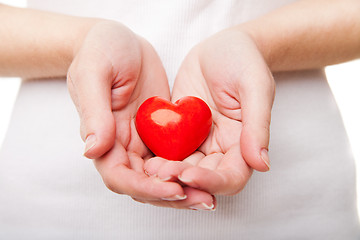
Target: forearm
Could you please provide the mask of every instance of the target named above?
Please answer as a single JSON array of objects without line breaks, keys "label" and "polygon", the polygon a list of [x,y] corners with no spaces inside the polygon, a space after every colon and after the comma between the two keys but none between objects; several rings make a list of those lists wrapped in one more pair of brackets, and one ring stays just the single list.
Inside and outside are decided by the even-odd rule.
[{"label": "forearm", "polygon": [[16,76],[28,78],[54,77],[65,76],[68,68],[71,63],[75,53],[76,52],[89,29],[100,20],[95,19],[75,17],[52,13],[37,10],[16,8],[0,4],[0,76]]},{"label": "forearm", "polygon": [[255,41],[272,71],[282,71],[317,68],[350,60],[360,57],[360,0],[302,0],[274,11],[260,18],[235,27],[249,33]]}]

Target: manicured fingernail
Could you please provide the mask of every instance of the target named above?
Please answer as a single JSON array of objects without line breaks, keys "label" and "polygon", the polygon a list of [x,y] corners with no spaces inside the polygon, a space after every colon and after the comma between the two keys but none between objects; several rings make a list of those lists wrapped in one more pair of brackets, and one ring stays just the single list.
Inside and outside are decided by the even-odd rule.
[{"label": "manicured fingernail", "polygon": [[161,199],[163,200],[170,201],[174,201],[183,200],[187,198],[187,196],[185,195],[177,195],[173,196],[164,198]]},{"label": "manicured fingernail", "polygon": [[144,168],[144,172],[147,176],[157,178],[157,180],[160,180],[157,175],[155,172],[155,174],[151,174],[146,170]]},{"label": "manicured fingernail", "polygon": [[179,175],[178,178],[181,182],[186,183],[191,183],[194,181],[187,179],[186,179],[182,177]]},{"label": "manicured fingernail", "polygon": [[270,169],[270,163],[268,154],[268,150],[266,149],[262,149],[260,153],[261,158],[264,163],[265,163],[268,168],[269,171]]},{"label": "manicured fingernail", "polygon": [[92,134],[88,136],[85,141],[85,149],[84,154],[85,154],[92,148],[96,145],[97,138],[96,137],[94,134]]},{"label": "manicured fingernail", "polygon": [[163,178],[161,178],[159,176],[159,180],[163,182],[169,181],[171,178],[171,176]]},{"label": "manicured fingernail", "polygon": [[196,204],[189,207],[189,209],[196,210],[200,210],[213,211],[217,210],[215,208],[215,205],[214,204],[208,205],[205,203],[198,203],[200,204]]}]

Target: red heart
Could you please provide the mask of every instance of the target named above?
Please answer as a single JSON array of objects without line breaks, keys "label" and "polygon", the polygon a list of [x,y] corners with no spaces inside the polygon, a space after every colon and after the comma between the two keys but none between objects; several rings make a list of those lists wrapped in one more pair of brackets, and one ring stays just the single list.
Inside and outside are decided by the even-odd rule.
[{"label": "red heart", "polygon": [[212,115],[210,109],[204,101],[196,97],[188,96],[180,99],[174,104],[160,97],[152,97],[146,100],[139,108],[136,117],[136,128],[141,138],[147,147],[156,155],[169,160],[182,160],[192,153],[204,142],[210,131],[212,124]]}]

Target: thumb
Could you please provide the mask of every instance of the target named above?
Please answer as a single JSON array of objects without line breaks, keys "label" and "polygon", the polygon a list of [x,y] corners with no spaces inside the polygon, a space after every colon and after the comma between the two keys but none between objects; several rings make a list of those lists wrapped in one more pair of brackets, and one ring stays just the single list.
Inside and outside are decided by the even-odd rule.
[{"label": "thumb", "polygon": [[240,91],[242,110],[242,117],[243,127],[240,139],[240,143],[242,154],[248,165],[259,171],[266,171],[270,170],[270,163],[268,153],[268,149],[270,134],[271,111],[274,98],[275,84],[270,72],[262,76],[258,76],[258,81],[255,80],[250,84],[239,90]]},{"label": "thumb", "polygon": [[84,156],[91,159],[98,158],[107,152],[114,145],[115,137],[115,121],[112,113],[111,98],[111,84],[105,74],[99,74],[89,71],[80,74],[74,71],[74,74],[70,74],[71,70],[70,70],[67,77],[68,87],[71,96],[79,114],[81,126],[80,128],[81,132],[81,136],[85,144]]}]

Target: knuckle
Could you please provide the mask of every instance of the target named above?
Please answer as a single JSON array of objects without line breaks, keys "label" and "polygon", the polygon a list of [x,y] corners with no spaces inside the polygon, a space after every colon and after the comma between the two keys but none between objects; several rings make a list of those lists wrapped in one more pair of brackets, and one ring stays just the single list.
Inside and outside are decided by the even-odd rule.
[{"label": "knuckle", "polygon": [[144,200],[139,198],[132,197],[133,200],[140,203],[146,204],[149,203]]},{"label": "knuckle", "polygon": [[111,191],[115,193],[122,194],[123,194],[121,190],[120,192],[119,189],[118,185],[115,180],[109,177],[103,177],[103,181],[106,187]]}]

